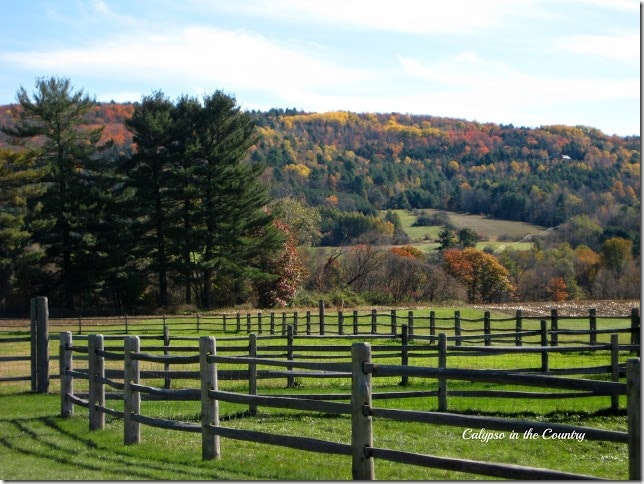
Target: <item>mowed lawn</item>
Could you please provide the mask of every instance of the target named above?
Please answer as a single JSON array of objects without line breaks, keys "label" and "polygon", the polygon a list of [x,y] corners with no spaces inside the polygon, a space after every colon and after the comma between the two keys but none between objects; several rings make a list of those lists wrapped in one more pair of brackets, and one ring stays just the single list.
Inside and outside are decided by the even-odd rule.
[{"label": "mowed lawn", "polygon": [[[318,453],[221,438],[221,459],[207,462],[201,459],[201,436],[197,433],[179,432],[141,425],[142,444],[125,446],[123,442],[123,421],[107,416],[104,430],[88,431],[87,409],[76,406],[73,418],[61,419],[57,380],[53,380],[49,395],[25,393],[26,383],[0,384],[0,480],[351,480],[351,457]],[[626,444],[570,440],[499,440],[486,442],[463,438],[464,428],[400,422],[377,418],[374,422],[374,446],[437,456],[501,462],[591,475],[614,480],[628,479],[628,454]],[[449,410],[465,414],[551,422],[626,431],[625,397],[620,398],[620,411],[610,411],[610,396],[572,399],[517,399],[449,397]],[[293,411],[260,407],[257,416],[248,416],[245,406],[220,402],[222,426],[347,443],[351,441],[351,421],[348,415],[335,416],[317,412]],[[486,479],[482,476],[375,460],[376,478],[383,480],[455,480]],[[283,379],[260,381],[259,393],[350,393],[350,380],[297,378],[297,388],[287,389]],[[143,401],[143,415],[198,423],[200,402]],[[450,357],[449,367],[469,368],[538,366],[538,355],[507,355],[473,359],[469,357]],[[436,390],[436,381],[410,377],[409,387],[400,387],[400,378],[376,378],[374,392]],[[374,400],[375,407],[415,410],[437,410],[437,397]],[[553,366],[590,366],[606,364],[609,352],[586,353],[553,358]],[[450,381],[447,390],[491,389],[492,385]],[[221,381],[221,389],[247,393],[247,382]],[[197,381],[173,380],[173,388],[199,387]],[[425,356],[411,358],[410,364],[422,366],[432,363]],[[108,400],[107,406],[122,411],[122,401]],[[346,341],[330,339],[325,344],[340,346],[351,344]],[[397,364],[399,358],[384,358],[377,362]],[[382,340],[377,343],[397,347],[399,342]],[[504,390],[531,390],[505,385]],[[82,391],[84,382],[78,380],[77,391]],[[79,369],[84,364],[79,356]]]}]

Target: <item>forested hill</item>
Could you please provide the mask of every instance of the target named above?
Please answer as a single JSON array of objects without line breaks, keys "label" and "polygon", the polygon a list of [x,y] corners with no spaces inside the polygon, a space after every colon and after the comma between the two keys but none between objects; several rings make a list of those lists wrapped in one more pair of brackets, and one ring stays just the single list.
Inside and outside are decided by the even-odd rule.
[{"label": "forested hill", "polygon": [[[338,112],[320,114],[281,109],[255,113],[260,140],[250,153],[251,160],[267,165],[263,177],[275,197],[296,197],[313,205],[367,213],[386,208],[437,208],[487,214],[500,218],[526,221],[546,226],[555,226],[578,214],[591,214],[607,225],[614,224],[615,215],[630,208],[639,212],[640,186],[640,138],[612,136],[590,127],[548,126],[533,129],[425,115],[385,114]],[[92,113],[96,124],[105,126],[103,137],[115,139],[115,153],[128,154],[132,151],[131,136],[123,125],[134,109],[134,104],[100,104]],[[15,106],[2,106],[0,110],[0,125],[11,125]]]},{"label": "forested hill", "polygon": [[584,213],[606,219],[618,207],[632,206],[639,211],[640,185],[640,137],[609,136],[596,129],[587,127],[550,126],[532,129],[438,117],[397,114],[359,114],[344,112],[318,114],[273,111],[257,114],[261,139],[251,158],[269,166],[266,177],[276,196],[304,197],[311,204],[336,206],[343,211],[391,208],[439,208],[492,215],[500,218],[527,221],[546,226],[558,225],[574,215]]}]

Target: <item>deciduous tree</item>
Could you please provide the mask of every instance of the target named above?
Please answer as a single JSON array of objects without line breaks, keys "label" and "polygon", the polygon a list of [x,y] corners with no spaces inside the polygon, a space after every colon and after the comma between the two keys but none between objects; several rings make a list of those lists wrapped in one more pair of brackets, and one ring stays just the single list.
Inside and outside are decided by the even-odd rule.
[{"label": "deciduous tree", "polygon": [[507,270],[494,256],[474,248],[450,249],[443,252],[444,266],[446,271],[467,287],[468,301],[474,303],[487,303],[501,300],[509,296],[514,289],[509,280],[509,274]]}]

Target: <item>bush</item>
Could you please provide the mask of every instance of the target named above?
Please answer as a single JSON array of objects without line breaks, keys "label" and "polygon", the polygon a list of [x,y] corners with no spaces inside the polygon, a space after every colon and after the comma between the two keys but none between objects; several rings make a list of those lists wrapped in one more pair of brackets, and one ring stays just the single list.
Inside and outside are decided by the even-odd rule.
[{"label": "bush", "polygon": [[416,220],[413,224],[413,226],[447,226],[451,227],[450,217],[448,213],[444,211],[438,211],[431,215],[423,211],[418,215]]}]

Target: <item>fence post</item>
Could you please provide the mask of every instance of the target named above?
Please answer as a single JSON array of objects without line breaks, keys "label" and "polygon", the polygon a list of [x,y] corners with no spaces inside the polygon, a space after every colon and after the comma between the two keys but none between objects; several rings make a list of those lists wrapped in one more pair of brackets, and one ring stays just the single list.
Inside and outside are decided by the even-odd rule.
[{"label": "fence post", "polygon": [[[405,323],[402,326],[401,345],[402,343],[401,354],[401,366],[408,366],[408,341],[409,343],[408,334],[408,327]],[[403,374],[400,385],[407,386],[408,384],[408,376]]]},{"label": "fence post", "polygon": [[641,351],[639,347],[640,343],[640,316],[638,308],[634,307],[631,311],[631,345],[638,348],[631,349],[631,354],[635,353],[638,356],[640,356],[640,351]]},{"label": "fence post", "polygon": [[209,393],[210,390],[218,391],[217,369],[216,363],[208,361],[208,356],[216,356],[216,342],[214,337],[210,336],[202,336],[199,340],[199,349],[201,392],[201,413],[202,435],[202,460],[208,460],[215,459],[220,457],[220,441],[219,436],[211,432],[209,426],[219,427],[219,413],[218,400],[210,398]]},{"label": "fence post", "polygon": [[287,334],[286,323],[286,319],[287,317],[285,312],[282,312],[281,335],[282,334],[283,336]]},{"label": "fence post", "polygon": [[271,335],[275,334],[275,315],[274,311],[271,311],[270,316],[270,333]]},{"label": "fence post", "polygon": [[31,381],[31,392],[37,392],[38,379],[37,377],[38,371],[38,351],[37,353],[38,345],[38,334],[37,336],[38,328],[37,323],[36,298],[32,298],[30,301],[30,335],[31,339],[30,346]]},{"label": "fence post", "polygon": [[306,312],[306,333],[307,335],[311,335],[311,312],[312,311],[308,310]]},{"label": "fence post", "polygon": [[[430,332],[430,336],[435,337],[436,327],[435,311],[431,309],[429,317]],[[430,345],[434,340],[433,337],[430,341]]]},{"label": "fence post", "polygon": [[78,319],[78,334],[81,335],[82,333],[82,320],[81,315],[79,312]]},{"label": "fence post", "polygon": [[227,315],[225,312],[222,316],[223,330],[224,333],[228,332],[227,331]]},{"label": "fence post", "polygon": [[247,313],[246,316],[246,320],[247,334],[250,334],[251,332],[252,323],[251,321],[251,317],[250,313]]},{"label": "fence post", "polygon": [[[288,324],[287,331],[287,360],[292,361],[293,359],[293,326]],[[293,388],[295,383],[293,376],[287,376],[287,388]],[[294,369],[291,367],[287,367],[287,371],[291,371]]]},{"label": "fence post", "polygon": [[455,341],[456,346],[460,346],[462,345],[462,341],[460,337],[461,335],[461,316],[460,311],[456,310],[454,314],[454,332],[456,337],[457,337]]},{"label": "fence post", "polygon": [[541,356],[541,372],[549,372],[548,351],[547,352],[548,340],[548,335],[547,324],[546,320],[540,320],[541,330],[541,345],[542,349]]},{"label": "fence post", "polygon": [[126,336],[124,342],[124,441],[125,445],[140,443],[140,426],[138,422],[132,419],[132,415],[138,415],[140,412],[141,397],[139,392],[132,389],[132,384],[139,384],[140,376],[139,361],[132,358],[132,354],[140,351],[140,340],[138,336]]},{"label": "fence post", "polygon": [[376,309],[372,309],[371,314],[371,334],[376,334],[377,332],[377,311]]},{"label": "fence post", "polygon": [[353,334],[356,335],[359,333],[358,318],[359,318],[357,309],[356,311],[355,309],[353,312]]},{"label": "fence post", "polygon": [[522,335],[520,334],[522,331],[522,310],[518,309],[517,311],[516,309],[516,323],[515,330],[517,334],[516,335],[515,342],[516,346],[522,346]]},{"label": "fence post", "polygon": [[[125,333],[126,335],[129,334],[128,317],[126,313],[125,315]],[[163,317],[165,322],[165,314]]]},{"label": "fence post", "polygon": [[61,404],[61,418],[67,418],[73,416],[74,410],[74,406],[68,396],[73,394],[73,377],[66,372],[73,370],[72,336],[72,332],[62,332],[60,335],[59,356]]},{"label": "fence post", "polygon": [[262,313],[260,312],[259,311],[257,315],[258,321],[258,334],[262,335]]},{"label": "fence post", "polygon": [[[440,333],[438,341],[438,368],[443,369],[447,368],[447,338],[445,333]],[[448,407],[447,392],[447,380],[444,378],[438,378],[438,410],[442,412],[446,412]]]},{"label": "fence post", "polygon": [[[619,347],[618,334],[611,334],[611,374],[613,382],[619,382]],[[611,395],[611,409],[615,411],[619,410],[619,394],[616,393]]]},{"label": "fence post", "polygon": [[642,481],[641,444],[641,385],[640,358],[627,360],[627,393],[628,401],[627,405],[628,421],[629,480]]},{"label": "fence post", "polygon": [[241,331],[241,316],[239,312],[237,312],[236,315],[236,329],[237,333],[240,333]]},{"label": "fence post", "polygon": [[407,321],[408,327],[408,331],[410,339],[413,337],[414,331],[414,316],[413,311],[408,311],[408,323]]},{"label": "fence post", "polygon": [[369,413],[372,402],[372,374],[364,372],[364,363],[371,363],[371,347],[369,343],[352,343],[352,391],[351,395],[352,417],[352,431],[351,435],[352,457],[352,476],[354,480],[375,480],[375,472],[373,458],[367,456],[366,451],[373,446],[372,418]]},{"label": "fence post", "polygon": [[339,335],[343,335],[344,334],[344,330],[343,326],[344,324],[344,320],[343,311],[339,310],[341,311],[338,311],[338,333]]},{"label": "fence post", "polygon": [[[163,351],[165,356],[169,355],[170,336],[169,331],[169,327],[164,325],[163,332],[164,349]],[[170,363],[164,362],[164,389],[170,389],[171,385],[171,379],[168,375],[170,370]]]},{"label": "fence post", "polygon": [[591,345],[596,345],[597,341],[597,336],[596,329],[597,331],[596,308],[589,308],[589,332],[590,330],[589,343]]},{"label": "fence post", "polygon": [[391,313],[391,334],[395,336],[397,335],[397,319],[396,310],[392,309],[390,315]]},{"label": "fence post", "polygon": [[293,314],[293,334],[296,335],[298,334],[298,329],[299,315],[297,311],[294,311]]},{"label": "fence post", "polygon": [[[254,362],[248,364],[249,380],[249,385],[248,389],[249,395],[257,395],[257,366]],[[257,358],[257,335],[253,333],[249,335],[249,358]],[[249,403],[249,414],[253,416],[257,414],[257,407],[256,403]]]},{"label": "fence post", "polygon": [[47,393],[49,388],[49,322],[48,297],[36,297],[37,330],[38,348],[37,352],[38,356],[38,386],[37,391],[40,393]]},{"label": "fence post", "polygon": [[49,320],[48,301],[47,297],[37,297],[31,300],[31,361],[32,373],[31,377],[32,387],[32,391],[39,393],[47,393],[49,388]]},{"label": "fence post", "polygon": [[490,338],[491,331],[490,318],[490,311],[485,311],[484,314],[484,342],[485,346],[490,346],[491,341]]},{"label": "fence post", "polygon": [[88,336],[88,362],[89,384],[88,406],[89,416],[89,430],[103,429],[105,424],[105,418],[104,414],[100,408],[105,405],[105,389],[103,381],[105,374],[103,357],[98,354],[98,351],[102,351],[104,346],[103,341],[103,335],[97,334],[92,334]]},{"label": "fence post", "polygon": [[325,305],[324,300],[319,300],[319,327],[320,335],[324,335],[325,333]]},{"label": "fence post", "polygon": [[558,346],[558,336],[557,332],[558,330],[558,312],[556,308],[551,310],[551,346]]}]

